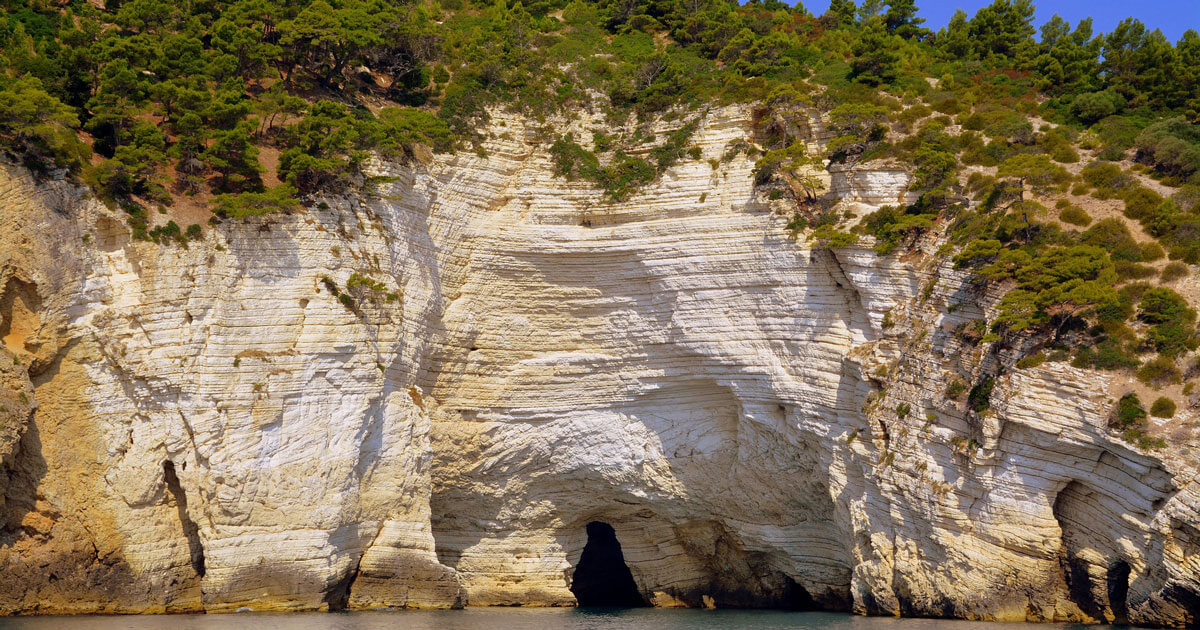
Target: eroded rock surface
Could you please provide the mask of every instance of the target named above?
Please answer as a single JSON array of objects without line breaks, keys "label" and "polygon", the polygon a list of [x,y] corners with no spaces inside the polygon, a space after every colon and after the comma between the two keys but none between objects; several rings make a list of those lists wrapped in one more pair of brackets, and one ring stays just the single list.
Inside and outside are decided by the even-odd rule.
[{"label": "eroded rock surface", "polygon": [[[1200,493],[1194,408],[1181,413],[1171,449],[1142,453],[1108,430],[1107,376],[1051,363],[999,377],[989,413],[977,414],[944,393],[953,378],[975,382],[997,358],[957,333],[995,301],[937,256],[936,237],[885,258],[862,246],[831,251],[788,239],[779,205],[756,194],[745,154],[720,162],[730,144],[749,136],[747,112],[727,108],[706,114],[694,141],[703,151],[628,200],[613,204],[587,185],[555,178],[543,146],[519,120],[509,119],[485,158],[467,154],[377,168],[396,179],[371,196],[328,198],[301,213],[220,224],[186,248],[130,241],[121,216],[62,180],[36,181],[14,166],[0,177],[0,332],[7,350],[0,362],[0,613],[23,613],[574,604],[571,583],[593,521],[611,525],[641,596],[655,606],[813,606],[864,613],[1177,625],[1196,622],[1200,599]],[[829,192],[857,214],[904,199],[907,175],[898,169],[863,167],[833,174]]]}]

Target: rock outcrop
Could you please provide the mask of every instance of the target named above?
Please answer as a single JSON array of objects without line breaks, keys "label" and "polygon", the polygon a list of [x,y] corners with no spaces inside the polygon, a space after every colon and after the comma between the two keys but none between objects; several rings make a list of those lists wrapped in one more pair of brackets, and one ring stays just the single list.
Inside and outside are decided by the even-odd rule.
[{"label": "rock outcrop", "polygon": [[[861,246],[830,250],[787,238],[780,206],[755,192],[746,155],[723,160],[729,145],[749,135],[748,114],[732,107],[707,113],[694,138],[702,157],[683,161],[627,201],[610,202],[587,184],[557,179],[534,128],[509,117],[483,156],[461,154],[375,168],[392,179],[370,195],[330,197],[299,213],[218,224],[185,248],[130,240],[121,216],[62,178],[40,181],[10,165],[0,180],[0,449],[0,613],[206,611],[488,605],[573,605],[572,580],[593,521],[612,525],[638,592],[650,605],[815,607],[856,612],[1008,620],[1119,621],[1158,625],[1195,624],[1200,606],[1200,492],[1195,408],[1173,419],[1171,448],[1144,453],[1109,431],[1110,377],[1053,363],[1000,375],[983,414],[945,393],[952,380],[981,385],[1000,356],[965,333],[995,300],[946,262],[935,234],[890,257]],[[906,173],[866,166],[835,173],[829,192],[856,215],[905,198]]]}]

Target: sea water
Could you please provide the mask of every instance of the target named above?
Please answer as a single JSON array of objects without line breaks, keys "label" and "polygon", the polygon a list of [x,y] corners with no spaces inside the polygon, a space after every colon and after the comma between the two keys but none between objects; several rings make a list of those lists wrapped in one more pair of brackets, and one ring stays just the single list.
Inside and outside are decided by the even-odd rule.
[{"label": "sea water", "polygon": [[273,614],[248,612],[228,614],[149,616],[103,616],[97,615],[0,618],[0,630],[367,630],[749,630],[1022,630],[1083,629],[1089,626],[1061,624],[995,623],[932,619],[899,619],[831,613],[732,610],[656,609],[491,608],[446,611],[389,611]]}]

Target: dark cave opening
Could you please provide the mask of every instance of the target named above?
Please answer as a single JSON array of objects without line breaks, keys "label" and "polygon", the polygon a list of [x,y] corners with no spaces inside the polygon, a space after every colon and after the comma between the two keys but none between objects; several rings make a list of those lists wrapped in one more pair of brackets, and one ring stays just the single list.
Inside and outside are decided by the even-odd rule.
[{"label": "dark cave opening", "polygon": [[1129,578],[1131,569],[1128,563],[1123,560],[1119,560],[1108,567],[1106,578],[1109,603],[1114,619],[1114,623],[1125,624],[1128,620],[1128,612],[1127,603],[1129,584]]},{"label": "dark cave opening", "polygon": [[629,569],[625,563],[620,544],[612,526],[604,522],[594,521],[586,525],[588,538],[575,571],[571,589],[581,607],[645,607],[647,603],[640,593]]}]

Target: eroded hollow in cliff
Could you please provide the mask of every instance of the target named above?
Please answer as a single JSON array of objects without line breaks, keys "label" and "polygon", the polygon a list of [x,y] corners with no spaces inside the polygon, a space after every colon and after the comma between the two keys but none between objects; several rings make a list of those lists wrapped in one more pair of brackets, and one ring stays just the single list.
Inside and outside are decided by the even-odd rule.
[{"label": "eroded hollow in cliff", "polygon": [[27,350],[26,341],[40,326],[39,314],[41,307],[41,301],[35,285],[16,278],[10,278],[0,295],[0,339],[12,353],[19,353]]},{"label": "eroded hollow in cliff", "polygon": [[604,522],[594,521],[587,524],[586,529],[588,538],[575,571],[571,589],[581,607],[642,607],[648,605],[640,593],[629,569],[624,560],[622,549],[612,526]]}]

